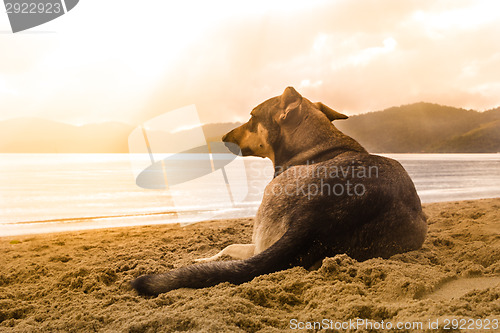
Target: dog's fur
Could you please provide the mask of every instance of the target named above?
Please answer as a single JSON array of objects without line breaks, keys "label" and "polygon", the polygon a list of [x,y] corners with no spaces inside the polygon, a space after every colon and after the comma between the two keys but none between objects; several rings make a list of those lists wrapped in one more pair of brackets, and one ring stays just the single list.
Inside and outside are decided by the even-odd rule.
[{"label": "dog's fur", "polygon": [[[231,245],[216,256],[200,260],[209,262],[176,269],[164,274],[142,276],[132,281],[132,285],[140,294],[154,295],[183,287],[199,288],[211,286],[226,281],[237,284],[250,280],[259,275],[269,273],[299,265],[309,269],[326,257],[344,253],[358,260],[380,257],[385,258],[395,254],[420,248],[425,238],[427,228],[426,219],[413,183],[403,167],[395,160],[370,154],[358,143],[338,130],[331,121],[348,118],[321,103],[312,103],[289,86],[281,96],[269,99],[254,109],[248,122],[226,134],[223,138],[230,148],[236,143],[244,156],[259,156],[271,159],[275,168],[275,177],[267,186],[255,220],[253,236],[253,244]],[[240,260],[212,262],[223,254],[228,254]],[[353,187],[356,183],[359,189],[354,194]],[[376,169],[376,174],[365,172]],[[352,192],[347,194],[349,184]],[[333,190],[325,194],[328,187]]]}]

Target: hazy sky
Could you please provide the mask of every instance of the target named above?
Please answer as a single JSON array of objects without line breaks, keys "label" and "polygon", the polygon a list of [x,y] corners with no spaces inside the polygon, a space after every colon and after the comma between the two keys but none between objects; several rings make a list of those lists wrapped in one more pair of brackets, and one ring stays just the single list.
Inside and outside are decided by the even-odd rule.
[{"label": "hazy sky", "polygon": [[244,1],[82,0],[74,9],[62,17],[24,33],[11,34],[6,13],[0,12],[0,120],[23,116],[34,116],[78,124],[112,120],[136,123],[189,104],[196,104],[203,122],[246,120],[252,107],[266,99],[279,94],[290,84],[312,101],[321,101],[339,111],[349,114],[378,110],[392,106],[424,101],[480,110],[500,106],[500,1],[372,0],[319,1],[263,0]]}]

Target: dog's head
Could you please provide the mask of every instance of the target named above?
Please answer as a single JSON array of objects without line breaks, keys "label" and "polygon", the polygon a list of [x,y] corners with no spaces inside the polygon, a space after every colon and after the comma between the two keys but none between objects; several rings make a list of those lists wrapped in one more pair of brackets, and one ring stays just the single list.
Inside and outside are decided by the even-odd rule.
[{"label": "dog's head", "polygon": [[252,156],[267,157],[274,161],[276,145],[289,141],[304,120],[309,117],[313,117],[317,119],[318,125],[325,124],[337,119],[348,119],[346,115],[339,113],[319,102],[313,103],[303,97],[292,87],[287,87],[281,96],[274,97],[260,104],[252,110],[250,120],[246,123],[236,128],[223,136],[222,141],[229,143],[227,148],[234,150],[234,144],[239,146],[243,156]]}]

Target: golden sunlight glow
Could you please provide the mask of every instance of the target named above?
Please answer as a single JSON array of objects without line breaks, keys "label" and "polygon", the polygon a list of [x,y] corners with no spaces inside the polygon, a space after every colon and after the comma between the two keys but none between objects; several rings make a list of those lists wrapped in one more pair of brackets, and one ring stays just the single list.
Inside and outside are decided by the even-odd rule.
[{"label": "golden sunlight glow", "polygon": [[500,2],[496,1],[479,1],[473,2],[469,6],[461,8],[447,8],[439,11],[431,12],[420,10],[415,11],[413,15],[414,20],[420,23],[427,31],[429,35],[435,38],[444,38],[446,32],[451,29],[459,31],[465,31],[478,28],[482,26],[490,24],[499,18],[500,8]]},{"label": "golden sunlight glow", "polygon": [[[40,117],[78,124],[112,120],[136,123],[185,105],[196,104],[204,122],[246,119],[249,108],[266,98],[279,94],[286,86],[293,85],[312,98],[325,100],[340,109],[355,113],[423,100],[467,108],[486,109],[499,105],[500,48],[497,38],[500,27],[500,3],[492,1],[397,2],[345,1],[259,0],[247,2],[225,0],[205,1],[173,1],[153,0],[139,4],[117,0],[96,3],[83,1],[69,13],[34,30],[42,33],[0,34],[0,120],[18,117]],[[0,30],[8,31],[7,15],[0,15]]]}]

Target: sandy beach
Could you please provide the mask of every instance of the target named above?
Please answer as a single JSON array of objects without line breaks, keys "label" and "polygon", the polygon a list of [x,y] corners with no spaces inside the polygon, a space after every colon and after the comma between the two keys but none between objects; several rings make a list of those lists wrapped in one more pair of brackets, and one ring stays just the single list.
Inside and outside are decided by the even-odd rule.
[{"label": "sandy beach", "polygon": [[[429,218],[429,230],[426,242],[420,250],[394,256],[387,260],[379,259],[358,262],[342,254],[324,260],[322,266],[316,271],[295,268],[259,277],[241,285],[223,284],[199,290],[187,289],[175,290],[155,298],[140,297],[129,286],[129,281],[141,274],[164,271],[193,263],[194,259],[210,256],[231,243],[247,243],[251,239],[252,219],[223,220],[199,223],[183,227],[176,225],[160,225],[0,238],[2,264],[0,268],[0,332],[166,332],[183,331],[206,332],[279,332],[285,329],[301,328],[319,322],[323,325],[309,331],[354,331],[351,326],[345,329],[338,325],[362,319],[372,323],[419,325],[411,328],[393,329],[392,333],[420,331],[446,332],[446,320],[456,319],[473,326],[475,332],[495,332],[494,325],[500,318],[500,198],[468,201],[426,204],[424,209]],[[358,332],[384,331],[381,327],[371,329],[365,325],[357,328]],[[428,323],[437,323],[439,329],[430,328]]]}]

